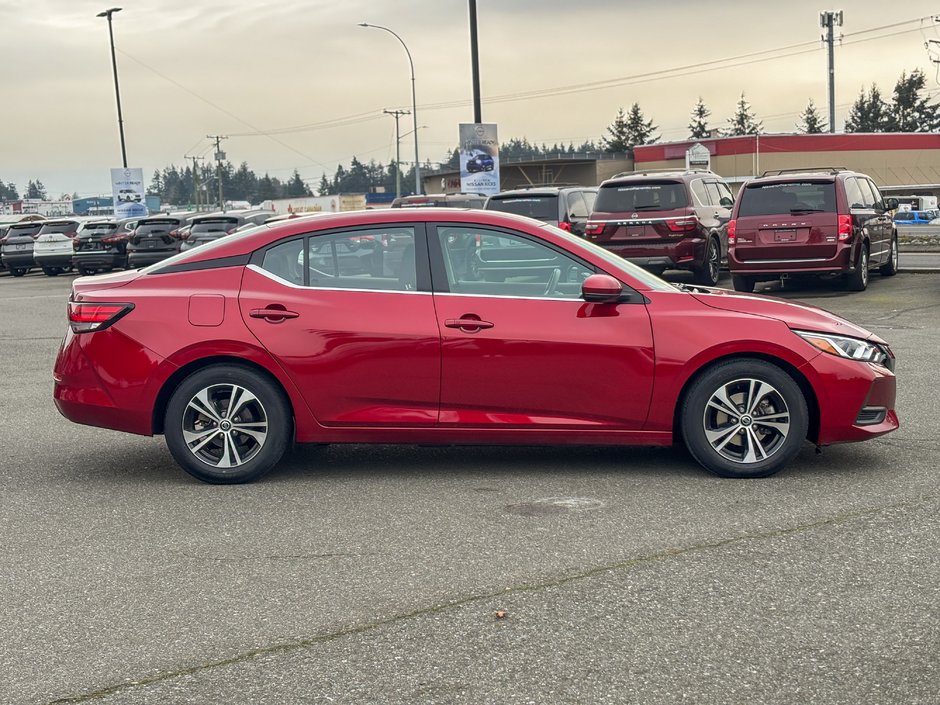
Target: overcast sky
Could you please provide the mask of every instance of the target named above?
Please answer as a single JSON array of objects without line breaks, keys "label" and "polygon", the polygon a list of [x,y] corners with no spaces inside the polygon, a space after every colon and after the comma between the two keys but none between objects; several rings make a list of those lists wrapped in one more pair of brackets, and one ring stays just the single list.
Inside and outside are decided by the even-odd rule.
[{"label": "overcast sky", "polygon": [[[412,107],[410,76],[406,52],[390,33],[357,26],[360,21],[390,27],[408,44],[416,69],[420,160],[440,161],[457,143],[458,122],[472,122],[467,0],[128,0],[113,20],[129,166],[142,166],[148,183],[153,170],[182,163],[184,155],[212,156],[207,134],[232,135],[222,145],[232,163],[247,162],[256,173],[288,178],[295,167],[312,186],[353,157],[385,163],[394,158],[394,120],[381,110]],[[500,140],[524,136],[537,143],[597,141],[620,107],[637,102],[659,127],[662,141],[685,139],[690,110],[700,95],[712,112],[712,126],[724,126],[742,90],[768,132],[790,132],[810,97],[824,114],[827,110],[826,53],[820,40],[819,11],[844,9],[843,44],[836,49],[837,130],[862,86],[876,82],[888,96],[902,70],[924,69],[931,89],[940,90],[925,41],[940,38],[940,26],[929,17],[940,5],[916,0],[893,4],[860,0],[827,7],[819,1],[793,0],[782,3],[598,0],[478,0],[483,121],[498,123]],[[42,179],[51,197],[76,191],[85,196],[110,192],[109,167],[120,166],[120,150],[106,20],[94,16],[111,6],[103,0],[0,0],[0,178],[25,190],[28,179]],[[402,161],[414,159],[412,136],[402,139]],[[411,130],[410,115],[402,119],[402,134]],[[781,47],[785,50],[719,62]]]}]

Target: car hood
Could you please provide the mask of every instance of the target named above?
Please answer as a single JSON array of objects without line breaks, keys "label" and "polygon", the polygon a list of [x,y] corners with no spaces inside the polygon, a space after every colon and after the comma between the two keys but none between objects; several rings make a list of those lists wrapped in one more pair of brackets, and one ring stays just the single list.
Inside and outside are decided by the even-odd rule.
[{"label": "car hood", "polygon": [[746,294],[718,288],[694,287],[690,292],[698,301],[712,308],[765,317],[781,321],[790,328],[867,339],[880,343],[886,342],[869,331],[821,308],[797,302],[764,295]]}]

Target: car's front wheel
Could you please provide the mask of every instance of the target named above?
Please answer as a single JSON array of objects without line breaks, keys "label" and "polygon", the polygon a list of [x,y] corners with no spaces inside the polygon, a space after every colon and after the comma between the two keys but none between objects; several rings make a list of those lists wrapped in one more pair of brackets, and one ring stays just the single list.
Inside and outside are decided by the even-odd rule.
[{"label": "car's front wheel", "polygon": [[869,254],[868,247],[864,245],[861,248],[856,268],[851,272],[846,275],[845,286],[848,291],[864,291],[867,287],[869,275]]},{"label": "car's front wheel", "polygon": [[681,431],[688,450],[704,468],[722,477],[739,478],[766,477],[779,471],[799,452],[808,431],[808,406],[799,385],[785,372],[771,363],[755,359],[724,361],[705,371],[692,385],[685,396],[681,412]]},{"label": "car's front wheel", "polygon": [[197,371],[185,378],[173,393],[167,406],[164,422],[164,432],[168,447],[175,460],[190,474],[203,481],[215,484],[232,484],[249,482],[259,478],[277,464],[289,445],[292,432],[292,417],[288,403],[281,389],[262,373],[236,365],[214,365]]}]

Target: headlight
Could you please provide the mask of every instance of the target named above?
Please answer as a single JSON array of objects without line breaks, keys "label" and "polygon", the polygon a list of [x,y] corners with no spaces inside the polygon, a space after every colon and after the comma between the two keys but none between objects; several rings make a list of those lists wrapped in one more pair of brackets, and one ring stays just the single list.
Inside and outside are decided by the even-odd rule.
[{"label": "headlight", "polygon": [[792,331],[821,351],[841,357],[866,362],[873,362],[890,368],[889,362],[893,357],[888,349],[880,345],[856,338],[819,333],[808,331],[794,330]]}]

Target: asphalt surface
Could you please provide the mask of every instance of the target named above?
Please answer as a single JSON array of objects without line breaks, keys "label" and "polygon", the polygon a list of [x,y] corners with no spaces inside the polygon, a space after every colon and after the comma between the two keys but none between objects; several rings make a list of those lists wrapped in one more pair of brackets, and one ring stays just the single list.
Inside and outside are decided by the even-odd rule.
[{"label": "asphalt surface", "polygon": [[51,401],[51,367],[64,330],[69,277],[0,277],[0,578],[0,703],[204,704],[279,703],[508,703],[940,704],[940,501],[937,489],[940,347],[940,274],[904,273],[892,278],[873,277],[867,292],[847,295],[834,282],[773,284],[763,292],[806,301],[847,316],[889,340],[898,357],[900,431],[869,443],[805,450],[784,472],[762,481],[725,481],[701,471],[682,449],[332,447],[300,449],[261,483],[233,487],[201,485],[175,466],[161,440],[73,425],[58,415]]}]

